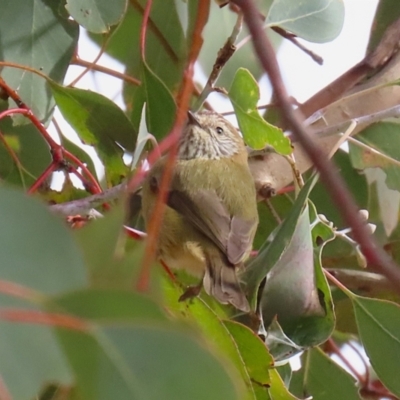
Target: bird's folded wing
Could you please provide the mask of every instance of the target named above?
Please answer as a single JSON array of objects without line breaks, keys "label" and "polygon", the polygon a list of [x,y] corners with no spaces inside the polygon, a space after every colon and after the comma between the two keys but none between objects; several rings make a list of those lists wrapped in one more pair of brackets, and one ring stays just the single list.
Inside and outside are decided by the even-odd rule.
[{"label": "bird's folded wing", "polygon": [[189,194],[183,191],[171,189],[168,195],[167,204],[181,215],[199,231],[212,241],[228,259],[231,264],[237,264],[241,262],[245,254],[250,248],[252,243],[255,221],[245,219],[235,216],[231,217],[217,194],[214,190],[199,190]]}]

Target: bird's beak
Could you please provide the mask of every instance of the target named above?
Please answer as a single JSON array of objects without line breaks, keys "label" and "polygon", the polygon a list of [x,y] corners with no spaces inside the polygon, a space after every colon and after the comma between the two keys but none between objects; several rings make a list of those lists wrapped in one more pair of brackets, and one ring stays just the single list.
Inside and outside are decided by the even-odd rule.
[{"label": "bird's beak", "polygon": [[197,125],[195,126],[201,127],[200,123],[193,112],[189,110],[188,109],[187,115],[188,113],[188,123],[192,125]]}]

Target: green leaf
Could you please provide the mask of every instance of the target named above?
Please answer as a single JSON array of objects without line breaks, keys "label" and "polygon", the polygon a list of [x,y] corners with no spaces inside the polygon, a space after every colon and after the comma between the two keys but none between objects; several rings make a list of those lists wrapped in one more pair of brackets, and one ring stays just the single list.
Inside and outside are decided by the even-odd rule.
[{"label": "green leaf", "polygon": [[315,285],[313,251],[308,207],[306,206],[296,222],[296,227],[288,245],[277,262],[270,271],[263,292],[261,304],[264,323],[268,326],[276,315],[280,324],[286,333],[285,325],[290,324],[295,320],[298,325],[298,319],[307,314],[314,315],[323,315],[324,313],[319,302],[318,296]]},{"label": "green leaf", "polygon": [[379,122],[369,126],[357,135],[357,140],[366,145],[361,147],[354,143],[350,143],[350,155],[353,166],[358,169],[362,170],[366,168],[380,168],[384,170],[387,176],[386,183],[389,188],[395,190],[400,191],[400,187],[399,183],[400,177],[400,142],[399,138],[400,128],[399,124],[391,122]]},{"label": "green leaf", "polygon": [[[146,38],[145,59],[148,66],[151,70],[172,93],[176,92],[181,81],[187,55],[187,44],[183,30],[176,8],[176,0],[153,1],[150,14],[150,22],[147,27]],[[126,66],[126,74],[139,79],[142,74],[142,59],[140,51],[140,30],[143,19],[143,11],[147,1],[143,0],[129,2],[127,11],[123,20],[113,32],[107,43],[106,52]],[[133,86],[129,83],[124,83],[124,98],[127,106],[127,110],[136,129],[139,124],[143,104],[145,100],[142,87]],[[98,36],[90,36],[100,44],[101,42]],[[125,39],[129,37],[129,42]]]},{"label": "green leaf", "polygon": [[115,0],[111,1],[105,0],[66,0],[66,8],[70,14],[78,23],[89,31],[95,33],[107,33],[112,25],[116,25],[122,18],[126,10],[128,2],[127,0]]},{"label": "green leaf", "polygon": [[278,26],[310,42],[323,43],[331,41],[339,35],[343,27],[345,8],[342,0],[309,0],[298,2],[294,2],[290,0],[274,0],[266,19],[267,26]]},{"label": "green leaf", "polygon": [[101,321],[114,320],[128,321],[137,320],[141,321],[146,320],[163,321],[167,320],[165,315],[157,304],[149,298],[129,290],[115,289],[91,289],[71,292],[59,297],[53,297],[48,306],[51,310],[61,310],[66,313],[74,315],[84,319],[101,322]]},{"label": "green leaf", "polygon": [[229,374],[219,360],[207,350],[203,343],[187,333],[161,324],[135,321],[122,323],[110,322],[98,326],[90,332],[84,333],[62,330],[57,331],[76,375],[78,388],[83,399],[92,400],[160,399],[160,392],[164,400],[188,399],[195,400],[243,399],[242,387],[233,380],[237,376]]},{"label": "green leaf", "polygon": [[12,157],[8,149],[4,146],[3,141],[0,141],[0,179],[8,183],[15,184],[27,189],[33,184],[40,175],[51,163],[51,154],[47,143],[32,124],[26,125],[13,126],[11,118],[5,118],[0,121],[0,131],[9,147],[11,148],[19,162]]},{"label": "green leaf", "polygon": [[246,291],[251,302],[254,306],[257,295],[259,286],[268,273],[281,258],[288,247],[296,229],[297,222],[305,206],[310,192],[315,182],[315,179],[310,179],[301,190],[294,204],[291,212],[280,226],[276,232],[274,240],[270,243],[267,240],[261,248],[257,257],[250,262],[243,275],[243,279],[246,284]]},{"label": "green leaf", "polygon": [[229,96],[235,111],[238,120],[239,126],[245,141],[249,146],[255,149],[261,149],[268,145],[272,146],[278,152],[282,154],[291,154],[292,150],[289,139],[283,135],[282,130],[270,124],[261,117],[257,109],[257,103],[259,99],[259,88],[257,83],[248,70],[240,68],[236,73],[229,92]]},{"label": "green leaf", "polygon": [[128,170],[122,159],[123,151],[120,146],[130,151],[134,150],[136,139],[136,132],[132,125],[122,110],[114,103],[105,97],[99,94],[85,90],[72,88],[63,87],[52,82],[49,82],[58,106],[64,117],[71,125],[84,143],[94,146],[98,152],[99,156],[106,168],[106,177],[109,184],[115,184],[120,182],[123,177],[127,174]]},{"label": "green leaf", "polygon": [[[163,288],[168,306],[168,310],[178,317],[183,317],[187,320],[196,325],[207,338],[212,338],[212,342],[215,347],[215,352],[225,355],[237,369],[241,375],[243,381],[247,387],[247,394],[246,399],[253,399],[257,398],[254,392],[258,389],[252,384],[251,377],[251,371],[248,370],[246,362],[242,356],[241,351],[233,336],[225,324],[226,316],[223,311],[218,312],[214,310],[221,306],[217,304],[215,309],[210,307],[204,300],[210,300],[212,304],[215,301],[204,294],[199,298],[194,298],[190,301],[182,302],[178,300],[182,292],[181,288],[169,280],[164,280]],[[264,367],[269,366],[268,359],[261,360]],[[251,348],[255,348],[253,343]]]},{"label": "green leaf", "polygon": [[[0,17],[0,57],[1,61],[17,63],[40,71],[56,82],[62,82],[77,44],[79,30],[76,24],[61,17],[58,12],[59,1],[33,0],[28,1],[22,0],[2,1]],[[3,78],[10,87],[18,91],[19,95],[28,106],[32,108],[34,114],[39,120],[46,121],[50,119],[54,106],[54,102],[51,93],[48,89],[46,80],[38,75],[17,68],[3,67],[1,74]]]},{"label": "green leaf", "polygon": [[[115,207],[102,218],[91,221],[91,223],[74,232],[77,243],[85,259],[88,270],[90,274],[91,282],[93,286],[110,287],[120,287],[121,282],[125,282],[128,285],[125,274],[120,275],[119,265],[120,257],[115,256],[118,254],[117,246],[121,245],[120,240],[123,233],[124,210],[122,205]],[[122,248],[118,250],[122,252]]]},{"label": "green leaf", "polygon": [[150,132],[158,139],[165,137],[170,131],[174,122],[176,114],[176,106],[172,95],[164,83],[153,73],[145,62],[143,62],[142,77],[142,83],[145,96],[146,106],[147,126]]},{"label": "green leaf", "polygon": [[271,397],[271,399],[276,400],[300,400],[299,399],[289,392],[287,388],[285,387],[284,383],[277,370],[272,370],[270,371],[271,381],[271,386],[268,391]]},{"label": "green leaf", "polygon": [[336,400],[340,399],[353,400],[360,400],[360,397],[355,379],[329,357],[318,348],[315,348],[308,351],[304,367],[304,382],[303,393],[316,399],[321,400]]},{"label": "green leaf", "polygon": [[[322,248],[314,255],[313,244],[310,227],[309,208],[305,208],[298,218],[295,230],[289,244],[280,258],[270,271],[263,292],[261,300],[261,310],[266,327],[270,324],[275,316],[286,335],[298,346],[311,347],[323,342],[330,336],[334,328],[335,321],[330,290],[321,268],[320,255]],[[331,229],[323,225],[315,235],[325,240],[332,240],[334,236]],[[316,219],[316,212],[310,203],[312,219]],[[323,232],[324,226],[327,231]]]},{"label": "green leaf", "polygon": [[391,302],[367,298],[351,295],[360,337],[371,364],[379,378],[386,387],[397,396],[400,396],[400,382],[398,378],[398,361],[400,358],[400,306]]},{"label": "green leaf", "polygon": [[[0,339],[0,367],[3,384],[6,387],[13,399],[35,399],[39,391],[45,383],[53,382],[67,386],[73,385],[73,377],[67,360],[61,350],[52,328],[37,324],[25,323],[8,322],[1,320],[0,325],[1,334]],[[4,312],[5,301],[0,297],[0,315]],[[18,311],[22,311],[18,308],[13,310]]]},{"label": "green leaf", "polygon": [[265,343],[271,354],[276,362],[280,364],[284,362],[288,362],[293,356],[300,353],[304,351],[303,347],[299,346],[295,343],[283,332],[282,328],[279,324],[275,318],[269,327],[268,326],[268,331],[266,336]]},{"label": "green leaf", "polygon": [[132,158],[131,167],[132,169],[136,168],[146,144],[149,140],[149,131],[147,127],[146,120],[146,105],[144,104],[142,110],[138,133],[137,141],[134,153]]},{"label": "green leaf", "polygon": [[55,294],[70,290],[81,288],[87,284],[87,279],[83,261],[79,250],[66,227],[58,218],[51,214],[45,206],[37,201],[14,189],[4,187],[0,187],[0,241],[0,279],[11,281],[48,294]]},{"label": "green leaf", "polygon": [[289,214],[292,208],[294,200],[292,198],[289,194],[283,194],[269,198],[269,206],[264,202],[258,202],[258,207],[259,223],[253,245],[253,249],[259,249],[265,242],[268,237],[279,224],[278,220],[281,221]]},{"label": "green leaf", "polygon": [[[51,214],[43,204],[14,189],[0,186],[0,270],[3,291],[8,285],[20,285],[26,288],[26,292],[35,291],[29,295],[37,302],[49,295],[58,295],[67,291],[81,289],[87,285],[87,278],[80,252],[64,223]],[[43,311],[41,307],[21,299],[0,294],[0,331],[0,370],[5,385],[15,399],[33,399],[45,382],[56,382],[70,386],[73,380],[66,359],[60,350],[52,329],[43,325],[37,325],[29,317],[30,313]],[[5,317],[6,313],[13,313],[21,316],[21,323],[7,322]]]},{"label": "green leaf", "polygon": [[73,142],[63,134],[60,139],[61,140],[61,144],[64,148],[75,156],[82,162],[83,162],[91,173],[95,176],[97,175],[93,160],[87,152]]},{"label": "green leaf", "polygon": [[265,390],[271,383],[268,370],[273,367],[274,361],[265,345],[256,334],[247,327],[239,323],[232,321],[224,321],[225,326],[234,339],[239,351],[245,367],[248,372],[252,383],[256,390],[259,389]]}]

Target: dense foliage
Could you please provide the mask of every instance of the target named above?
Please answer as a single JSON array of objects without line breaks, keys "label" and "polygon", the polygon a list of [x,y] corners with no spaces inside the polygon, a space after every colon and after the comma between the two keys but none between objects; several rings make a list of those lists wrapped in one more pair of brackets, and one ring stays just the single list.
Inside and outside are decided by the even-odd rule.
[{"label": "dense foliage", "polygon": [[[267,400],[312,398],[316,400],[400,398],[399,362],[400,348],[399,266],[392,272],[372,261],[379,247],[400,263],[399,193],[400,133],[397,105],[400,101],[397,45],[400,36],[396,21],[400,14],[398,0],[380,0],[371,29],[366,59],[298,108],[314,129],[322,160],[330,155],[351,193],[379,246],[368,248],[357,243],[357,228],[351,230],[345,210],[331,194],[337,187],[325,187],[326,175],[310,171],[310,164],[278,99],[274,95],[269,106],[261,105],[259,82],[265,72],[253,47],[245,7],[241,14],[241,1],[170,0],[2,0],[0,10],[0,394],[1,400],[122,399],[248,399]],[[246,316],[229,306],[223,306],[202,292],[198,297],[186,302],[177,301],[191,278],[182,274],[170,275],[154,261],[153,236],[143,241],[143,223],[133,199],[127,229],[125,182],[132,192],[139,187],[144,174],[142,168],[173,147],[188,109],[219,108],[207,95],[215,90],[230,101],[246,144],[252,148],[250,163],[258,193],[260,221],[252,254],[241,280],[255,313]],[[324,43],[334,40],[342,29],[346,7],[341,0],[257,0],[260,20],[276,48],[284,40]],[[66,71],[75,66],[123,80],[123,108],[97,92],[75,87],[79,79],[66,83]],[[124,74],[86,59],[78,38],[84,29],[99,49],[124,65]],[[93,148],[104,167],[104,175],[96,171],[91,157],[64,135],[53,113],[57,108],[82,141]],[[294,372],[290,361],[295,355],[302,365]],[[210,78],[202,85],[200,73],[193,74],[194,66]],[[60,183],[60,171],[63,177],[60,191],[54,189],[54,175]],[[340,139],[349,141],[348,151],[339,149]]]}]

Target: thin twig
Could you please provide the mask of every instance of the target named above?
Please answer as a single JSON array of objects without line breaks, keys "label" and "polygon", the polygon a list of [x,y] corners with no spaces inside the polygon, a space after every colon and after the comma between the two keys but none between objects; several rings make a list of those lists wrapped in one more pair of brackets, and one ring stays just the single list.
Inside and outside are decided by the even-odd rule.
[{"label": "thin twig", "polygon": [[[174,63],[177,64],[179,63],[179,57],[169,42],[164,36],[162,32],[158,28],[152,19],[150,15],[146,23],[151,32],[155,35],[162,45],[166,52]],[[144,15],[144,7],[140,4],[138,0],[130,0],[131,6]]]},{"label": "thin twig", "polygon": [[359,373],[350,362],[343,354],[341,349],[337,345],[332,338],[329,338],[327,342],[329,350],[331,350],[332,353],[336,354],[349,370],[351,373],[363,387],[367,382],[365,376],[360,375]]},{"label": "thin twig", "polygon": [[231,34],[226,41],[223,46],[218,52],[216,60],[214,64],[211,72],[206,84],[195,105],[194,110],[198,110],[211,92],[216,89],[214,85],[218,78],[223,68],[232,56],[236,50],[235,43],[239,34],[240,33],[243,21],[243,16],[239,11],[236,22],[234,26]]},{"label": "thin twig", "polygon": [[22,100],[16,91],[9,87],[4,80],[0,76],[0,89],[15,102],[18,108],[16,109],[9,109],[0,113],[0,119],[6,116],[10,116],[16,114],[21,114],[28,118],[37,129],[49,146],[51,150],[52,158],[52,162],[34,183],[29,190],[29,193],[32,193],[40,186],[50,173],[58,168],[64,168],[66,159],[75,163],[79,167],[80,167],[88,179],[90,183],[86,188],[88,190],[92,193],[100,193],[102,190],[96,179],[88,169],[79,159],[56,142],[51,136],[43,125],[34,114],[30,108]]},{"label": "thin twig", "polygon": [[370,293],[380,291],[386,291],[392,289],[392,285],[386,277],[380,274],[364,271],[366,270],[355,270],[340,268],[336,269],[328,268],[326,270],[348,288],[357,291],[361,291],[365,293]]},{"label": "thin twig", "polygon": [[141,81],[135,78],[125,74],[106,67],[83,60],[77,56],[72,60],[71,64],[81,66],[89,69],[92,70],[104,73],[132,84],[136,86],[137,86],[141,85]]},{"label": "thin twig", "polygon": [[118,199],[126,190],[126,182],[115,186],[100,193],[81,199],[71,201],[60,204],[52,205],[49,207],[52,212],[61,216],[80,215],[84,215],[88,214],[90,210],[99,206],[105,203]]},{"label": "thin twig", "polygon": [[343,218],[352,230],[355,239],[360,245],[362,251],[372,268],[377,272],[386,276],[400,293],[400,269],[387,253],[377,244],[367,228],[365,221],[360,218],[355,202],[340,176],[330,160],[325,157],[316,140],[303,125],[302,121],[294,111],[283,82],[273,47],[263,29],[254,0],[233,0],[231,1],[241,7],[247,25],[250,31],[257,56],[268,75],[272,84],[277,101],[281,108],[285,119],[302,146],[319,172],[323,183],[326,187]]},{"label": "thin twig", "polygon": [[[400,118],[400,104],[395,106],[384,110],[379,111],[375,113],[344,121],[336,125],[326,127],[315,131],[315,135],[319,137],[323,137],[330,136],[335,134],[340,133],[345,129],[353,122],[359,125],[365,126],[388,118]],[[294,142],[297,138],[292,138]]]},{"label": "thin twig", "polygon": [[289,32],[278,26],[271,26],[271,29],[284,38],[288,40],[310,57],[319,65],[323,65],[323,58],[304,46],[303,44],[298,41],[296,35],[293,34]]},{"label": "thin twig", "polygon": [[[99,60],[103,54],[110,38],[111,37],[109,33],[108,33],[106,38],[103,42],[101,47],[97,55],[91,63],[91,66],[86,67],[86,69],[79,74],[68,86],[70,87],[74,87],[92,68]],[[78,59],[78,56],[74,57]]]}]

